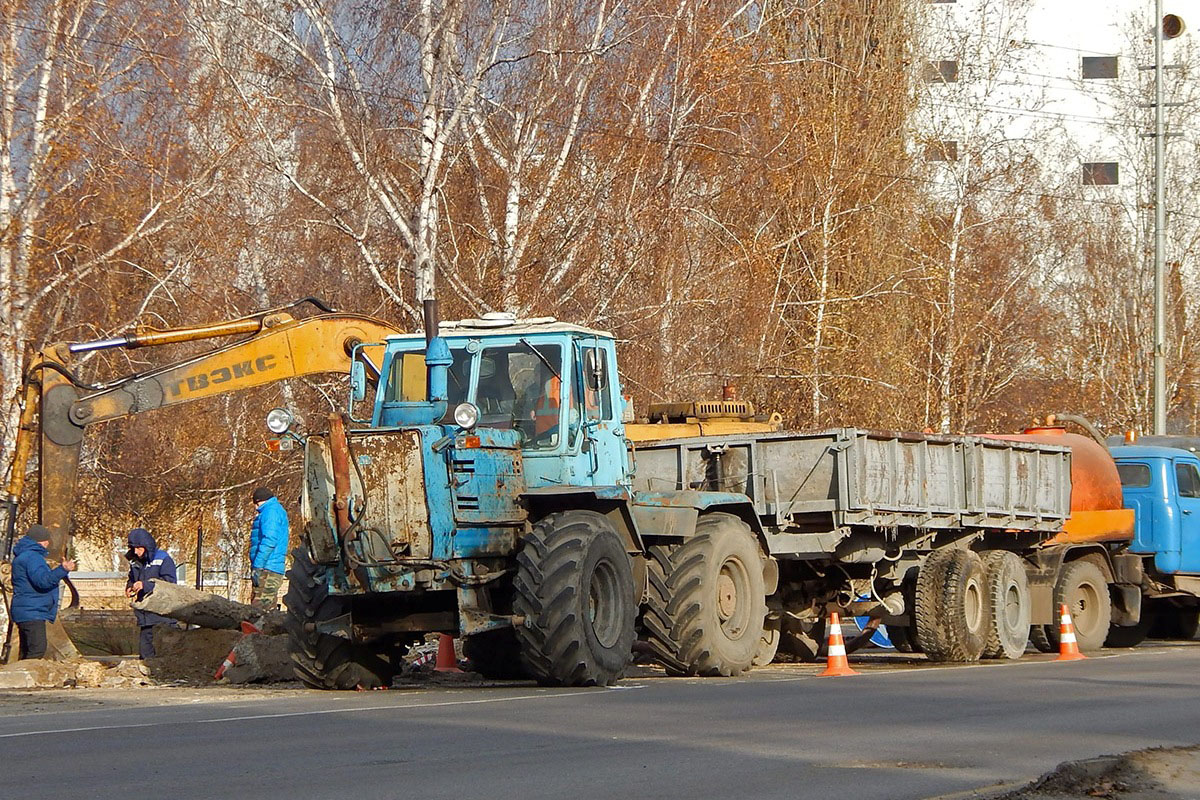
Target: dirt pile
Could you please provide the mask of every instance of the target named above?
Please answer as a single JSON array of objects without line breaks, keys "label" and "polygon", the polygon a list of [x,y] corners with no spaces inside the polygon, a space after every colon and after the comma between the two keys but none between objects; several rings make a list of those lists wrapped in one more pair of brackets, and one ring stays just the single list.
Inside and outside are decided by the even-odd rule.
[{"label": "dirt pile", "polygon": [[991,800],[1087,800],[1093,798],[1112,800],[1191,800],[1200,796],[1200,745],[1175,748],[1154,748],[1117,756],[1107,756],[1062,764],[1030,785],[1018,790],[993,796]]},{"label": "dirt pile", "polygon": [[211,683],[215,672],[243,634],[235,630],[216,630],[201,628],[187,630],[158,625],[154,631],[155,657],[146,661],[151,677],[160,682],[180,681],[197,684]]},{"label": "dirt pile", "polygon": [[29,659],[0,667],[0,689],[43,689],[88,687],[97,688],[124,688],[147,685],[151,683],[145,666],[136,660],[124,660],[111,665],[89,660],[61,661]]}]

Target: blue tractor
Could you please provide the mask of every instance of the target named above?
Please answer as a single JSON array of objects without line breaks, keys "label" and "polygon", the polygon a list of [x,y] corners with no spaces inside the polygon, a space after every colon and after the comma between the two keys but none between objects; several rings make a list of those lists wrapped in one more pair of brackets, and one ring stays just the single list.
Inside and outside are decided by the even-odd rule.
[{"label": "blue tractor", "polygon": [[[329,432],[304,437],[304,544],[294,552],[286,603],[292,653],[298,677],[312,687],[337,689],[383,685],[399,670],[405,648],[431,631],[460,635],[475,669],[493,678],[526,677],[557,685],[608,685],[626,669],[639,625],[667,667],[680,674],[733,674],[748,668],[761,642],[773,564],[753,529],[754,511],[743,494],[695,491],[635,492],[613,336],[551,319],[521,320],[495,313],[478,320],[444,323],[434,333],[390,336],[376,376],[370,376],[359,358],[352,376],[352,412],[330,417]],[[688,547],[667,547],[685,532],[669,529],[685,519]],[[284,431],[288,420],[277,420],[272,430]],[[663,598],[643,609],[643,598]],[[367,388],[376,379],[373,404]]]}]

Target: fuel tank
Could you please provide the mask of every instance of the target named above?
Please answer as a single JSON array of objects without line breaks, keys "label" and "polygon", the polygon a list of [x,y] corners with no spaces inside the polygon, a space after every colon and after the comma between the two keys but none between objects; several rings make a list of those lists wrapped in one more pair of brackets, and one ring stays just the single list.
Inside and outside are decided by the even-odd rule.
[{"label": "fuel tank", "polygon": [[1123,541],[1133,539],[1134,515],[1132,510],[1123,508],[1121,485],[1116,465],[1107,448],[1088,436],[1067,432],[1064,427],[1049,425],[1028,428],[1021,434],[987,434],[988,438],[1045,443],[1071,448],[1071,516],[1064,525],[1063,532],[1052,538],[1054,542]]}]

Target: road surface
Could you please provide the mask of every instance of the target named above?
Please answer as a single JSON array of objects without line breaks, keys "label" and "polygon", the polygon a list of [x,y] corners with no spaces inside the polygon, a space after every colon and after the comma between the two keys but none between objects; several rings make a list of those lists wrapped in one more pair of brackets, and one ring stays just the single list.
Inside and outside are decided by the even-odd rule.
[{"label": "road surface", "polygon": [[0,793],[7,797],[304,799],[495,798],[687,798],[922,798],[1033,778],[1062,761],[1162,745],[1200,742],[1200,694],[1196,690],[1200,642],[1115,651],[1082,662],[1054,663],[1045,655],[997,664],[921,668],[902,659],[867,658],[861,676],[819,679],[812,665],[775,665],[740,679],[671,679],[645,668],[613,689],[559,689],[517,684],[487,687],[436,687],[363,693],[206,689],[89,690],[0,694]]}]

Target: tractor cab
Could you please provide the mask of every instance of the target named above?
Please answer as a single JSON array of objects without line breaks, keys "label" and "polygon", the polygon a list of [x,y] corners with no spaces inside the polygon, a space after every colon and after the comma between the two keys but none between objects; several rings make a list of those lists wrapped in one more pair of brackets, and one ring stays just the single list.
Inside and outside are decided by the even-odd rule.
[{"label": "tractor cab", "polygon": [[[508,314],[492,314],[476,319],[441,323],[438,338],[448,346],[451,361],[446,372],[446,418],[440,422],[465,435],[481,431],[514,431],[523,458],[526,487],[532,489],[556,486],[625,486],[631,480],[622,421],[623,399],[617,376],[614,341],[610,333],[559,322],[551,318],[519,320]],[[425,338],[418,334],[388,337],[370,425],[375,429],[405,425],[405,410],[430,397]]]}]

